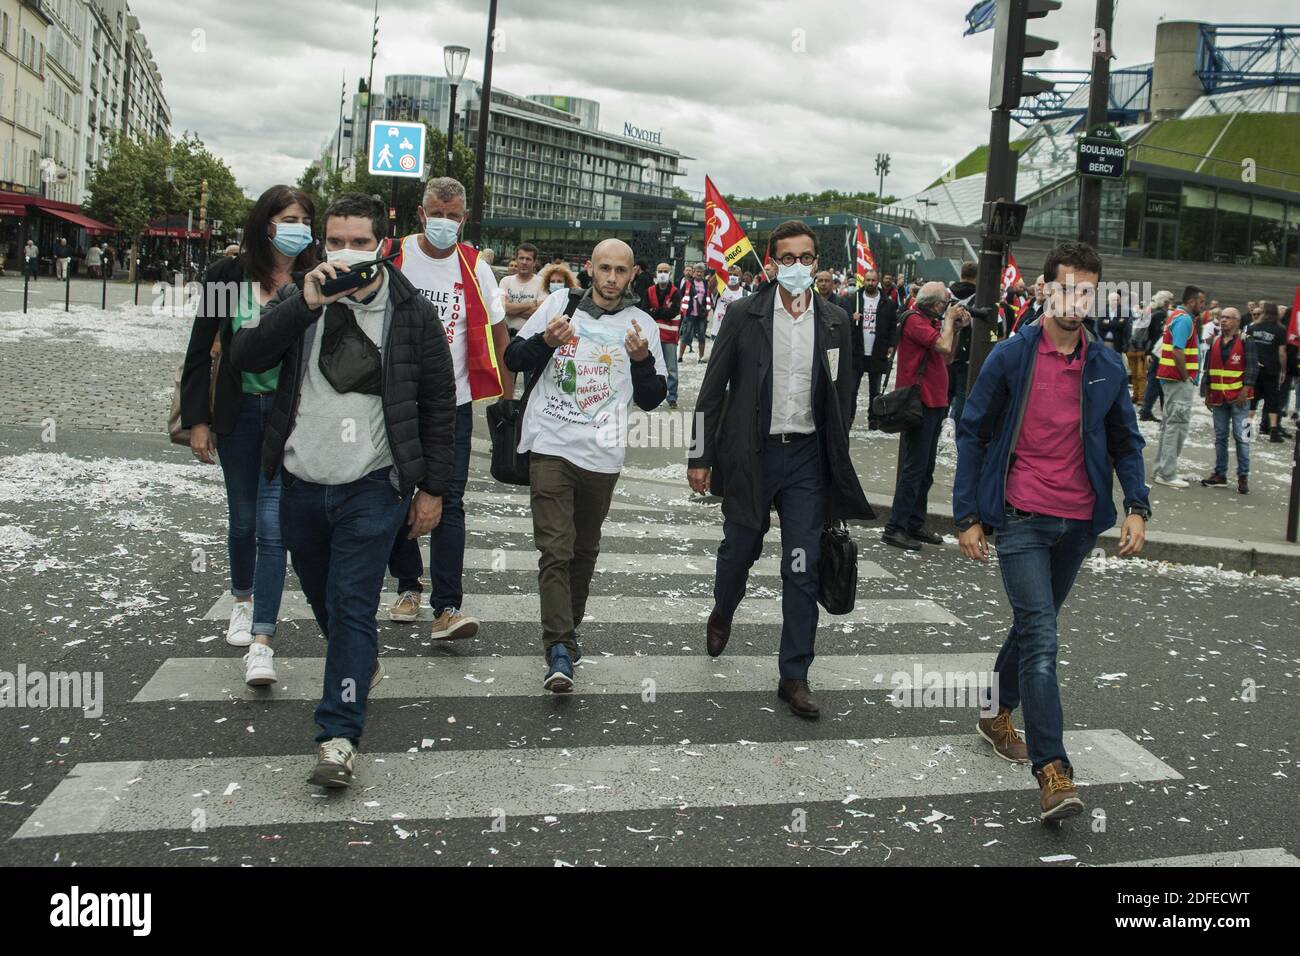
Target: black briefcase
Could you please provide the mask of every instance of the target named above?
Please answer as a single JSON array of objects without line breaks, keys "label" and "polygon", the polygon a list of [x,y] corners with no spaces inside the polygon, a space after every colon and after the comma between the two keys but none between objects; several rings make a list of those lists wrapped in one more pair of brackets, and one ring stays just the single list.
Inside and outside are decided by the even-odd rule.
[{"label": "black briefcase", "polygon": [[854,610],[858,578],[857,547],[850,535],[846,524],[842,521],[825,526],[822,535],[818,571],[818,601],[828,613],[838,615],[847,614]]}]

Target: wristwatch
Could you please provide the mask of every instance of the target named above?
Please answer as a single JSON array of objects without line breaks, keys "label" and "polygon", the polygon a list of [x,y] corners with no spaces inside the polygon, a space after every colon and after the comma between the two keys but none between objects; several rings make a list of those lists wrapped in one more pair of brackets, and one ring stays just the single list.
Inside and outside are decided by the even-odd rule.
[{"label": "wristwatch", "polygon": [[955,522],[956,527],[959,532],[964,533],[976,524],[981,523],[977,514],[972,513]]},{"label": "wristwatch", "polygon": [[1151,517],[1151,508],[1139,504],[1132,504],[1127,507],[1125,512],[1126,516],[1139,515],[1144,519],[1144,522],[1149,522]]}]

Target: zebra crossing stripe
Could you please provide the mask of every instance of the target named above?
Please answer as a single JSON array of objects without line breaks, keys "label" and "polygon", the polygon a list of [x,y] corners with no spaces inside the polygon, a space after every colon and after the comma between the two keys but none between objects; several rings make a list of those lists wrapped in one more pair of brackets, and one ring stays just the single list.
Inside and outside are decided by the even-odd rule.
[{"label": "zebra crossing stripe", "polygon": [[[997,758],[977,735],[790,742],[612,746],[360,754],[355,787],[346,793],[324,796],[306,783],[314,754],[78,763],[20,826],[14,838],[160,830],[190,830],[200,817],[206,830],[239,826],[490,817],[503,812],[507,817],[774,805],[774,812],[787,817],[788,807],[866,799],[932,798],[1015,789],[1029,801],[1037,798],[1026,770]],[[1181,779],[1181,775],[1118,730],[1066,731],[1064,740],[1080,786]]]},{"label": "zebra crossing stripe", "polygon": [[[733,655],[711,660],[701,649],[695,655],[598,655],[589,651],[577,668],[575,693],[628,695],[773,691],[778,677],[776,656],[769,655]],[[485,657],[383,657],[386,676],[369,695],[373,699],[547,696],[540,683],[544,667],[540,652],[534,655]],[[134,702],[256,700],[318,700],[325,670],[323,657],[284,657],[275,659],[278,683],[269,687],[248,687],[244,682],[244,668],[239,657],[168,658],[132,700]],[[975,706],[975,689],[993,665],[989,654],[897,654],[873,655],[817,656],[811,677],[816,690],[852,690],[888,693],[899,687],[912,687],[916,667],[923,675],[921,687],[971,688],[970,706]]]},{"label": "zebra crossing stripe", "polygon": [[1108,867],[1300,867],[1300,860],[1282,848],[1263,848],[1157,858],[1104,864]]},{"label": "zebra crossing stripe", "polygon": [[[588,599],[584,626],[607,624],[692,624],[704,627],[714,604],[712,596],[594,596]],[[857,599],[855,609],[847,615],[823,615],[822,622],[835,624],[874,625],[930,624],[955,625],[963,622],[935,602],[922,599]],[[482,622],[540,625],[540,597],[535,594],[468,594],[463,597],[462,611]],[[733,625],[782,624],[781,598],[746,598],[733,616]],[[285,590],[279,616],[279,620],[311,620],[313,615],[302,592]],[[211,620],[229,619],[234,599],[229,593],[217,600],[203,618]],[[432,609],[421,607],[421,620],[431,620]],[[386,619],[386,609],[381,607],[378,613]]]},{"label": "zebra crossing stripe", "polygon": [[[495,494],[474,491],[464,496],[467,511],[490,517],[486,509],[503,506],[519,509],[521,514],[531,514],[531,501],[529,496],[509,493]],[[683,517],[698,518],[700,523],[706,523],[717,529],[720,523],[718,512],[699,505],[692,505],[684,500],[680,502],[662,503],[669,506],[673,515],[681,513]],[[654,513],[669,510],[664,507],[614,498],[609,505],[612,512]],[[684,513],[689,508],[693,508],[694,513],[688,515]]]},{"label": "zebra crossing stripe", "polygon": [[[622,553],[601,551],[594,575],[630,573],[642,575],[675,574],[704,576],[711,586],[715,569],[715,555],[711,553],[685,554],[645,553]],[[510,571],[523,571],[535,573],[538,569],[538,552],[531,550],[507,549],[466,549],[464,568],[473,570]],[[860,579],[894,579],[879,563],[859,558],[858,569]],[[750,570],[751,577],[780,577],[779,561],[775,558],[760,558]]]},{"label": "zebra crossing stripe", "polygon": [[[702,540],[716,543],[722,539],[722,526],[720,521],[712,524],[692,523],[637,522],[633,521],[606,520],[602,526],[601,539],[616,538],[632,538],[646,540]],[[532,535],[534,530],[532,517],[487,516],[470,510],[466,516],[467,533],[492,535],[506,533]]]}]

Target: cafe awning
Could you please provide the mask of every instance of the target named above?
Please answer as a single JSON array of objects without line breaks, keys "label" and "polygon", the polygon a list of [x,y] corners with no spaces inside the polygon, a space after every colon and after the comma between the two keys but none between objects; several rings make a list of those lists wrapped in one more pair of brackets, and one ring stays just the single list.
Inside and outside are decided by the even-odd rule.
[{"label": "cafe awning", "polygon": [[49,214],[63,219],[83,228],[90,234],[105,234],[118,232],[115,228],[82,214],[45,207],[42,207],[43,211]]}]

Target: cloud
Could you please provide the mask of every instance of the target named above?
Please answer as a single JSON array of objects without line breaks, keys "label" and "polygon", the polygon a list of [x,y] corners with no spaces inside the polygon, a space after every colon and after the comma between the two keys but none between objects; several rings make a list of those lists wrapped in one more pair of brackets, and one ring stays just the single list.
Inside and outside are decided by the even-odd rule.
[{"label": "cloud", "polygon": [[[713,0],[660,0],[650,3],[534,0],[524,5],[501,4],[493,85],[521,95],[556,92],[598,100],[604,129],[620,130],[624,121],[663,132],[664,144],[694,158],[680,184],[699,191],[708,172],[725,192],[753,195],[824,189],[875,189],[874,154],[888,152],[894,159],[886,190],[903,196],[929,185],[947,165],[987,140],[990,32],[963,39],[963,15],[973,0],[912,0],[904,5],[873,0]],[[175,132],[193,130],[230,165],[241,185],[254,194],[276,182],[294,180],[319,153],[337,125],[340,83],[345,75],[349,94],[368,68],[372,3],[365,0],[186,0],[132,0],[163,77]],[[481,77],[487,6],[482,0],[382,3],[375,86],[389,73],[442,73],[442,46],[459,42],[472,50],[467,78]],[[1044,68],[1086,68],[1090,60],[1093,5],[1069,2],[1030,31],[1059,40],[1061,48],[1033,65]],[[1120,5],[1114,39],[1118,66],[1150,60],[1157,18],[1170,6],[1153,0],[1128,0]],[[1223,7],[1213,0],[1179,0],[1179,18],[1219,20]],[[1282,22],[1290,3],[1260,0],[1251,5],[1260,22]],[[193,50],[193,30],[204,30],[205,51]]]}]

